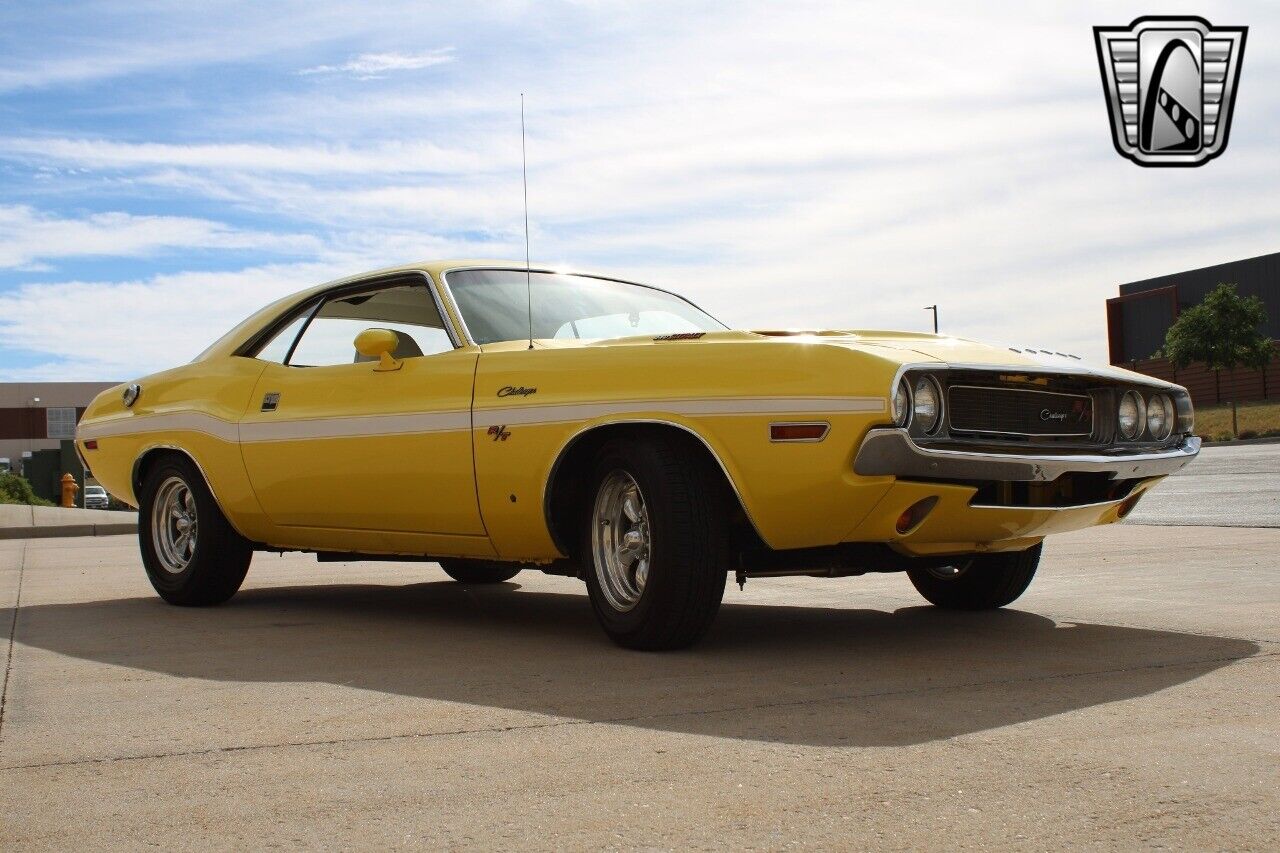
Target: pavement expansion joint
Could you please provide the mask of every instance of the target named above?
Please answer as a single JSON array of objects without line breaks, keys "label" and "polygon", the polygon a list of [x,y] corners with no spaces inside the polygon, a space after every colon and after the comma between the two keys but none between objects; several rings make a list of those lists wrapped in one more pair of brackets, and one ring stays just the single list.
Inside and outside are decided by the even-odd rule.
[{"label": "pavement expansion joint", "polygon": [[3,682],[0,686],[0,747],[4,746],[3,736],[5,713],[7,707],[8,691],[13,662],[16,631],[21,609],[21,599],[26,565],[27,543],[25,539],[19,559],[18,581],[9,629]]}]

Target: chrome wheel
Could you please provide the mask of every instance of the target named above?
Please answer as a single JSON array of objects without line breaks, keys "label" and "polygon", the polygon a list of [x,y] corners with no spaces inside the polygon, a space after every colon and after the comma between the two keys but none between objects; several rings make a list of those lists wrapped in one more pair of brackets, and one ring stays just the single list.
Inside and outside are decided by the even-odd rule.
[{"label": "chrome wheel", "polygon": [[176,475],[163,480],[156,492],[151,511],[151,536],[156,556],[164,569],[170,573],[177,574],[185,571],[194,556],[198,532],[198,520],[194,495],[185,481]]},{"label": "chrome wheel", "polygon": [[650,565],[651,537],[649,517],[642,493],[634,479],[626,471],[616,470],[605,476],[596,497],[593,513],[591,537],[594,567],[601,590],[611,606],[619,612],[629,611],[638,603],[646,585]]}]

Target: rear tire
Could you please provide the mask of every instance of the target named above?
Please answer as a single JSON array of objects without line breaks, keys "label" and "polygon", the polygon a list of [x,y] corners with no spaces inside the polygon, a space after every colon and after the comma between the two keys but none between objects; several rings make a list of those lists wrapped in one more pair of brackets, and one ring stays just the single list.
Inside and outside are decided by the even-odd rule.
[{"label": "rear tire", "polygon": [[441,568],[455,581],[467,584],[494,584],[507,581],[516,576],[522,568],[519,564],[508,562],[462,559],[446,559],[438,561]]},{"label": "rear tire", "polygon": [[727,500],[720,474],[699,451],[683,441],[654,437],[627,441],[615,440],[603,445],[595,460],[583,517],[580,559],[594,611],[603,629],[619,646],[643,650],[666,650],[687,647],[698,641],[711,625],[722,600],[729,564]]},{"label": "rear tire", "polygon": [[911,568],[907,573],[912,583],[924,598],[936,606],[949,609],[970,610],[996,609],[1008,605],[1021,596],[1035,576],[1043,547],[1038,544],[1026,551],[974,556],[969,562],[950,571],[928,568]]},{"label": "rear tire", "polygon": [[205,606],[223,603],[237,592],[245,576],[252,557],[252,545],[233,529],[222,513],[198,469],[188,458],[176,454],[165,457],[152,466],[145,476],[140,492],[138,531],[141,555],[149,580],[162,599],[171,604],[182,606]]}]

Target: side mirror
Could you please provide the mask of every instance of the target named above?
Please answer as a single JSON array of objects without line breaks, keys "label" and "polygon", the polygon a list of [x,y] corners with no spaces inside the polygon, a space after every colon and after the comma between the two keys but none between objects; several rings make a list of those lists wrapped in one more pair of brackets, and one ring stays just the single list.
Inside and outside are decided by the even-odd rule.
[{"label": "side mirror", "polygon": [[379,363],[372,369],[376,371],[391,371],[398,370],[402,363],[392,356],[399,344],[399,339],[396,333],[388,329],[378,328],[370,328],[359,333],[354,340],[354,347],[360,355],[370,359],[377,358]]}]

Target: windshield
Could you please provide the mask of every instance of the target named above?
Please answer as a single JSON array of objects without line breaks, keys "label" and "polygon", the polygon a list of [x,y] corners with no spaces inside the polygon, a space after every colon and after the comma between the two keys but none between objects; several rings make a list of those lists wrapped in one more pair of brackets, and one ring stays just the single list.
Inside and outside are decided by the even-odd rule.
[{"label": "windshield", "polygon": [[528,302],[532,302],[532,337],[544,339],[552,338],[593,340],[639,335],[654,335],[725,330],[725,326],[684,299],[663,291],[641,285],[583,276],[533,271],[529,278],[531,293],[526,293],[526,273],[522,270],[464,270],[447,273],[447,284],[473,340],[478,344],[526,339],[530,336]]}]

